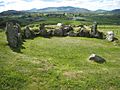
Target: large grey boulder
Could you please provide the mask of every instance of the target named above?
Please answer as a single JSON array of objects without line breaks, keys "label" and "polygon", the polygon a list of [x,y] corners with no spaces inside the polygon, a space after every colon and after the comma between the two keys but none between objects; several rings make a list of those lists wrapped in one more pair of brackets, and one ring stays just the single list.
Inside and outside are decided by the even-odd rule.
[{"label": "large grey boulder", "polygon": [[53,35],[56,36],[62,36],[60,37],[64,36],[64,34],[63,29],[57,29],[53,31]]},{"label": "large grey boulder", "polygon": [[32,37],[32,33],[29,27],[27,26],[24,31],[24,34],[25,38],[29,39],[30,38]]},{"label": "large grey boulder", "polygon": [[68,34],[68,32],[73,31],[73,30],[72,26],[68,25],[64,26],[65,25],[62,26],[58,29],[54,31],[54,35],[57,36],[67,36]]},{"label": "large grey boulder", "polygon": [[13,25],[13,23],[11,22],[7,23],[6,24],[6,33],[8,44],[11,46],[9,47],[17,48],[20,44],[21,46],[22,40],[21,29],[19,24]]},{"label": "large grey boulder", "polygon": [[104,63],[105,61],[105,59],[95,54],[91,54],[89,57],[89,60],[92,61],[99,63]]},{"label": "large grey boulder", "polygon": [[69,33],[67,32],[73,31],[73,27],[70,25],[65,25],[67,26],[63,26],[62,28],[64,31],[64,33]]},{"label": "large grey boulder", "polygon": [[47,33],[48,36],[53,36],[53,30],[49,30]]},{"label": "large grey boulder", "polygon": [[68,36],[72,37],[76,37],[77,35],[78,34],[73,31],[69,31],[71,32],[68,32]]},{"label": "large grey boulder", "polygon": [[78,32],[78,36],[83,37],[90,37],[90,34],[88,30],[86,30],[83,26]]},{"label": "large grey boulder", "polygon": [[114,41],[114,32],[112,31],[108,31],[106,37],[107,40],[111,42],[112,41]]}]

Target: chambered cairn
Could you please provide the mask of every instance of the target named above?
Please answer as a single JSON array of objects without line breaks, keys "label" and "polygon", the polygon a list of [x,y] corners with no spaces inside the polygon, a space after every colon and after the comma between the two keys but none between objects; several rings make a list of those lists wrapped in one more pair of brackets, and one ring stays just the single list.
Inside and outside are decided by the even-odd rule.
[{"label": "chambered cairn", "polygon": [[6,34],[8,43],[10,47],[15,48],[19,47],[22,43],[23,40],[22,39],[21,28],[19,24],[15,24],[15,25],[11,22],[7,23],[6,24]]},{"label": "chambered cairn", "polygon": [[[21,29],[20,25],[16,23],[16,24],[11,23],[13,22],[9,22],[7,23],[6,24],[6,33],[7,39],[9,46],[13,48],[17,48],[17,47],[21,46],[21,45],[24,40],[22,39],[30,39],[38,36],[47,37],[58,36],[62,37],[66,36],[77,37],[84,37],[93,38],[104,39],[105,36],[103,32],[98,31],[97,27],[98,23],[96,22],[94,22],[91,28],[91,30],[87,29],[87,26],[81,25],[83,26],[78,27],[80,28],[76,33],[74,29],[71,25],[63,25],[63,24],[57,29],[54,28],[54,29],[49,30],[46,28],[44,23],[42,24],[40,24],[39,30],[38,28],[35,32],[35,30],[31,30],[27,25],[24,30],[21,30]],[[106,36],[106,39],[109,41],[113,41],[115,39],[114,34],[113,32],[108,32]]]}]

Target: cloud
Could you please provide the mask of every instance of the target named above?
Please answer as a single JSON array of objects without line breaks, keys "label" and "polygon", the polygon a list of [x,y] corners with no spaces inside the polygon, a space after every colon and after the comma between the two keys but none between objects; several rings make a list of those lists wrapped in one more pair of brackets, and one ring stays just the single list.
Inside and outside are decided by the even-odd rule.
[{"label": "cloud", "polygon": [[4,6],[4,1],[0,1],[0,7]]},{"label": "cloud", "polygon": [[92,10],[102,9],[109,10],[118,8],[119,10],[120,6],[119,8],[120,2],[120,0],[3,0],[5,1],[1,0],[0,1],[0,9],[1,11],[10,10],[28,10],[33,8],[37,8],[40,9],[38,8],[52,7],[67,6],[72,6],[77,7],[84,8]]}]

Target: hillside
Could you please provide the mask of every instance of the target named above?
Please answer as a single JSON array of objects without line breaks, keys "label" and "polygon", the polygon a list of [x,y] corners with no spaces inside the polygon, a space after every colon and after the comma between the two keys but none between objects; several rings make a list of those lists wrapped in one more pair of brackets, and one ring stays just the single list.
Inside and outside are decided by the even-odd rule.
[{"label": "hillside", "polygon": [[111,13],[120,14],[120,9],[114,9],[116,10],[112,10]]},{"label": "hillside", "polygon": [[21,11],[11,10],[7,10],[9,11],[4,11],[0,13],[0,15],[4,16],[15,15],[21,15],[27,13],[25,11]]}]

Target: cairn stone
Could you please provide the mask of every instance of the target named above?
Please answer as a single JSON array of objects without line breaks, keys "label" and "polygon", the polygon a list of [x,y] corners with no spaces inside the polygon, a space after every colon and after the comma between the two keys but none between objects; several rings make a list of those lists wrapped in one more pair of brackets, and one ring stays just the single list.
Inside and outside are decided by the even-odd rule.
[{"label": "cairn stone", "polygon": [[63,26],[62,28],[65,32],[66,33],[71,32],[69,31],[73,31],[73,29],[71,25],[67,25],[69,26]]},{"label": "cairn stone", "polygon": [[95,35],[98,33],[97,28],[97,22],[94,22],[91,28],[91,37],[97,38],[98,35]]},{"label": "cairn stone", "polygon": [[104,35],[103,32],[98,31],[94,36],[94,37],[99,39],[103,39]]},{"label": "cairn stone", "polygon": [[107,40],[111,42],[112,41],[114,41],[114,32],[112,31],[108,31],[106,37]]},{"label": "cairn stone", "polygon": [[56,36],[64,36],[64,34],[63,29],[56,29],[55,31],[54,29],[53,35]]},{"label": "cairn stone", "polygon": [[77,35],[78,34],[73,31],[69,31],[71,32],[68,32],[68,36],[72,37],[76,37]]},{"label": "cairn stone", "polygon": [[80,32],[79,30],[77,36],[84,37],[90,37],[90,34],[88,30],[86,30],[83,26],[80,30]]},{"label": "cairn stone", "polygon": [[45,30],[45,24],[43,23],[42,25],[41,23],[39,29],[41,30]]},{"label": "cairn stone", "polygon": [[105,61],[105,59],[95,54],[91,54],[89,57],[89,60],[92,61],[99,63],[104,63]]},{"label": "cairn stone", "polygon": [[91,29],[90,36],[91,37],[96,38],[103,39],[103,35],[104,37],[103,33],[97,30],[97,24],[98,26],[97,22],[94,22],[94,23]]},{"label": "cairn stone", "polygon": [[91,31],[93,34],[94,36],[97,32],[97,22],[94,22],[92,27],[91,30]]},{"label": "cairn stone", "polygon": [[11,22],[7,23],[6,24],[6,33],[8,44],[11,46],[9,47],[17,48],[20,44],[21,46],[22,40],[21,29],[19,24],[13,25],[13,23]]},{"label": "cairn stone", "polygon": [[58,28],[59,27],[63,26],[63,24],[61,23],[57,23]]},{"label": "cairn stone", "polygon": [[53,36],[53,30],[50,30],[47,32],[48,36]]},{"label": "cairn stone", "polygon": [[39,32],[40,36],[42,36],[46,37],[47,35],[47,30],[45,28],[45,24],[43,23],[44,24],[40,24],[40,26],[39,30],[40,28]]},{"label": "cairn stone", "polygon": [[30,28],[27,26],[24,31],[25,38],[27,38],[27,39],[32,37],[32,34]]},{"label": "cairn stone", "polygon": [[73,31],[72,25],[71,27],[70,25],[66,26],[62,25],[59,29],[55,30],[54,31],[54,36],[67,36],[68,34],[68,32]]}]

